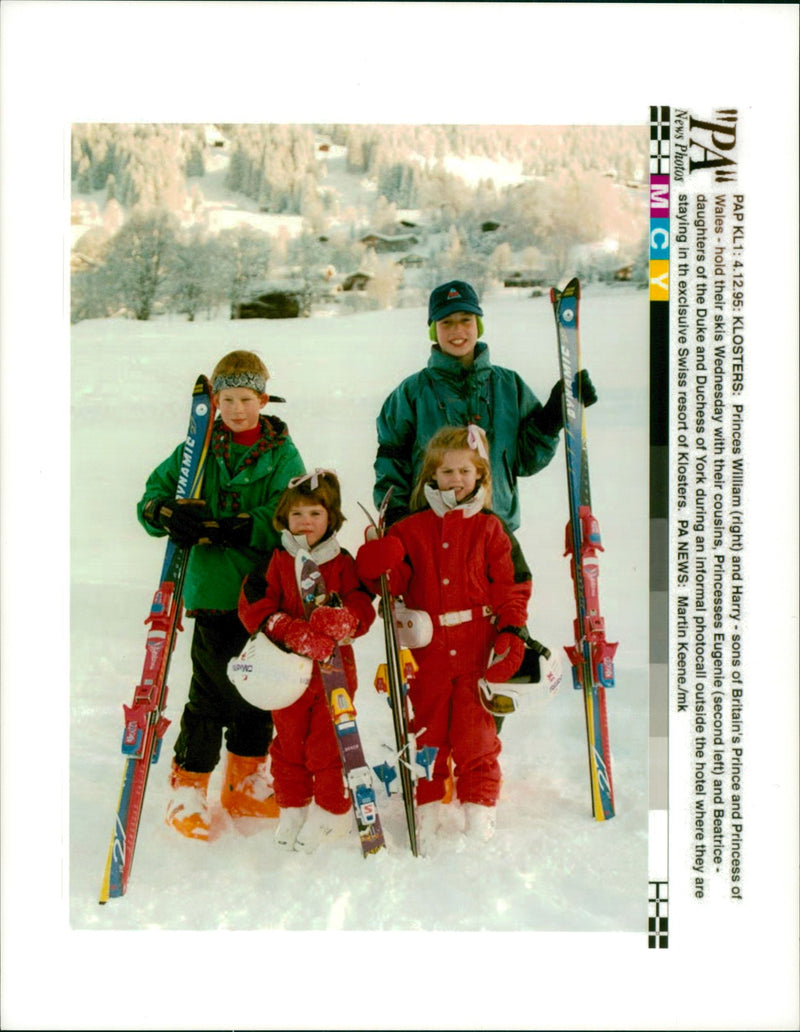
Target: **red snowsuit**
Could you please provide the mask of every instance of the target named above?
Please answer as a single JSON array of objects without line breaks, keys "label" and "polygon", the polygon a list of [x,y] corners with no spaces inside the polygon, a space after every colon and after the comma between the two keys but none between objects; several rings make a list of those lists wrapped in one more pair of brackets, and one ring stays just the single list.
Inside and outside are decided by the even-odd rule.
[{"label": "red snowsuit", "polygon": [[[492,643],[503,626],[524,626],[531,589],[530,573],[511,533],[497,516],[487,510],[471,511],[462,507],[439,515],[430,508],[409,516],[390,527],[386,535],[400,539],[406,554],[401,567],[390,574],[390,587],[394,595],[402,595],[408,608],[427,610],[433,620],[434,632],[430,645],[412,652],[420,668],[410,683],[409,692],[414,712],[414,730],[425,729],[417,738],[418,745],[438,747],[432,780],[421,777],[417,783],[417,800],[420,805],[441,799],[445,793],[449,757],[452,752],[457,797],[461,801],[493,806],[498,800],[501,776],[498,758],[501,748],[493,717],[480,704],[478,681],[486,671]],[[366,586],[377,591],[376,582],[365,579]],[[485,615],[482,608],[491,607],[491,615]]]},{"label": "red snowsuit", "polygon": [[[344,781],[340,756],[333,726],[318,667],[315,663],[309,687],[295,703],[272,713],[276,735],[270,746],[271,768],[277,804],[282,808],[306,806],[314,799],[321,808],[336,814],[347,812],[351,804]],[[294,557],[282,548],[274,552],[266,570],[255,571],[243,583],[238,610],[241,621],[252,635],[276,612],[304,620],[304,610],[296,581]],[[361,586],[352,556],[344,550],[320,565],[327,591],[338,593],[344,605],[355,614],[359,622],[356,637],[366,633],[375,618],[372,598]],[[350,697],[354,697],[358,685],[352,645],[340,646]]]}]

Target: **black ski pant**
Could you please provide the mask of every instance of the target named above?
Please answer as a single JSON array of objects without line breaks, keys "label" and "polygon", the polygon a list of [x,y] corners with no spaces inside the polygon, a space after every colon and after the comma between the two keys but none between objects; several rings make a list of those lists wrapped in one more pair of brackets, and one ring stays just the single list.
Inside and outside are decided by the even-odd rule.
[{"label": "black ski pant", "polygon": [[178,766],[186,770],[200,773],[212,771],[219,762],[224,728],[226,748],[233,754],[250,757],[266,755],[272,738],[273,726],[271,713],[253,706],[241,697],[227,676],[227,666],[230,659],[241,651],[249,636],[236,611],[217,614],[201,613],[196,614],[191,650],[193,670],[188,699],[181,718],[179,734],[175,744],[175,760]]}]

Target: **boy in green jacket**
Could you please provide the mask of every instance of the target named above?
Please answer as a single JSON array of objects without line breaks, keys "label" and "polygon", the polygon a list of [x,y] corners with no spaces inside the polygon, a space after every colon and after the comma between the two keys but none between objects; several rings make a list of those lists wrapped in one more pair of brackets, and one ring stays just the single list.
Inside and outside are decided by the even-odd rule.
[{"label": "boy in green jacket", "polygon": [[[483,312],[474,288],[466,282],[453,280],[436,287],[429,297],[428,332],[433,344],[427,366],[404,380],[385,400],[377,420],[378,449],[375,464],[374,503],[379,506],[389,486],[394,488],[387,520],[390,524],[408,513],[409,496],[419,474],[427,443],[442,426],[477,424],[487,433],[493,482],[493,510],[513,532],[520,524],[517,478],[535,474],[553,459],[562,427],[562,382],[558,380],[544,406],[515,371],[491,364],[488,345],[479,339],[483,333]],[[587,372],[579,374],[578,386],[585,406],[598,399]]]},{"label": "boy in green jacket", "polygon": [[306,470],[282,420],[259,412],[270,399],[265,390],[269,372],[259,357],[250,351],[233,351],[219,360],[210,380],[217,412],[200,500],[175,499],[183,444],[151,473],[137,510],[139,520],[150,535],[168,535],[180,547],[191,547],[183,595],[187,614],[195,619],[191,650],[192,678],[177,740],[170,778],[171,794],[165,821],[187,838],[208,839],[210,820],[207,797],[209,777],[219,761],[224,727],[227,758],[221,801],[231,816],[275,817],[278,813],[266,772],[266,755],[273,733],[271,715],[245,702],[227,678],[227,662],[242,649],[249,635],[237,615],[238,596],[245,576],[276,547],[280,540],[272,522],[277,503],[289,480]]}]

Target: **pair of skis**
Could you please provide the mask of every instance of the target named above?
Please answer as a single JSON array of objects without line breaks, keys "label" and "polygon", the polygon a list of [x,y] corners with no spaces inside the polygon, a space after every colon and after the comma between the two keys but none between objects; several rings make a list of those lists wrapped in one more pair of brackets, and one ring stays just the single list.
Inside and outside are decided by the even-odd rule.
[{"label": "pair of skis", "polygon": [[[416,781],[419,776],[418,765],[429,777],[437,750],[432,748],[417,750],[416,735],[412,730],[413,712],[409,695],[409,684],[416,666],[411,651],[400,646],[394,599],[389,588],[388,577],[385,573],[381,578],[381,610],[384,633],[386,662],[379,667],[375,681],[376,689],[386,694],[391,708],[396,752],[396,766],[385,763],[373,768],[390,794],[390,784],[399,776],[400,790],[404,808],[409,845],[413,856],[420,856],[422,845],[420,839],[415,792]],[[393,490],[391,486],[383,499],[376,521],[363,505],[361,507],[370,522],[369,534],[374,537],[384,536],[385,528],[385,515]]]},{"label": "pair of skis", "polygon": [[[171,540],[167,542],[160,580],[145,622],[148,627],[143,670],[130,707],[124,706],[124,727],[121,750],[125,758],[121,788],[99,898],[101,904],[126,892],[134,854],[150,767],[158,760],[163,736],[170,722],[164,715],[168,690],[167,679],[170,662],[178,634],[181,630],[183,588],[190,550],[177,547]],[[176,494],[177,498],[199,498],[211,439],[214,411],[209,382],[205,376],[199,376],[193,389],[189,425],[184,444]]]},{"label": "pair of skis", "polygon": [[[394,615],[394,601],[389,591],[387,577],[383,575],[381,600],[386,650],[386,664],[380,666],[375,686],[387,692],[392,710],[396,749],[396,768],[384,762],[372,769],[389,792],[390,783],[399,776],[410,848],[413,855],[418,857],[420,850],[414,790],[417,764],[427,764],[426,773],[435,759],[435,749],[416,751],[415,737],[410,728],[413,714],[408,693],[408,684],[414,664],[410,651],[400,649]],[[364,856],[378,852],[386,845],[372,783],[372,774],[366,760],[356,720],[356,711],[349,693],[340,651],[337,645],[329,659],[317,663],[330,710],[341,758],[344,776],[352,801],[354,817]],[[322,573],[309,554],[301,550],[296,557],[296,577],[307,618],[318,604],[335,604],[337,599],[328,597]],[[384,499],[376,522],[364,508],[376,535],[383,534],[385,513],[391,490]]]},{"label": "pair of skis", "polygon": [[[356,720],[356,712],[349,690],[340,649],[337,644],[328,660],[316,662],[330,711],[346,784],[350,795],[356,826],[364,856],[379,852],[385,845],[384,837],[372,782],[372,775],[366,759]],[[300,550],[295,559],[296,579],[307,619],[319,604],[337,605],[337,597],[328,595],[321,570],[308,552]]]},{"label": "pair of skis", "polygon": [[[380,665],[375,680],[376,689],[386,694],[391,708],[395,741],[395,764],[384,762],[371,769],[390,794],[390,786],[398,777],[410,850],[414,856],[420,856],[421,848],[414,787],[419,776],[430,777],[437,752],[433,747],[417,749],[409,690],[409,684],[416,666],[411,650],[400,646],[394,598],[390,592],[387,575],[381,576],[381,611],[383,620],[386,662]],[[318,664],[337,736],[345,779],[350,793],[363,855],[378,852],[385,844],[372,783],[356,722],[356,712],[348,691],[338,646],[329,659]],[[321,572],[309,555],[301,551],[296,560],[297,579],[307,618],[317,604],[330,604]],[[385,530],[385,514],[392,492],[391,487],[383,499],[376,521],[365,507],[361,506],[371,525],[370,535],[382,536]]]},{"label": "pair of skis", "polygon": [[[414,856],[421,854],[414,790],[417,764],[429,773],[436,755],[436,749],[417,750],[415,736],[410,728],[413,717],[408,691],[408,683],[415,665],[409,649],[400,649],[394,612],[394,601],[389,591],[387,577],[383,575],[381,597],[387,661],[379,669],[375,685],[387,693],[392,710],[396,749],[397,768],[386,763],[371,768],[390,794],[390,783],[399,776],[410,848]],[[356,711],[348,688],[340,650],[338,645],[327,660],[317,662],[337,739],[344,777],[351,799],[356,826],[364,856],[379,852],[386,845],[373,787],[372,774],[367,763],[356,720]],[[322,572],[309,554],[301,550],[296,557],[296,576],[306,617],[310,616],[317,604],[337,604],[336,596],[328,596]],[[365,509],[376,534],[383,534],[386,505],[390,496],[390,491],[383,501],[377,523]]]},{"label": "pair of skis", "polygon": [[611,819],[615,813],[605,689],[614,686],[614,655],[618,644],[606,641],[604,618],[600,614],[597,553],[603,550],[598,524],[592,512],[584,407],[576,387],[581,365],[579,326],[580,283],[573,278],[562,291],[552,288],[550,293],[557,329],[561,377],[564,385],[563,400],[566,463],[569,503],[569,521],[566,528],[565,555],[569,555],[576,607],[574,626],[575,643],[564,648],[572,666],[574,688],[583,691],[593,816],[599,821]]}]

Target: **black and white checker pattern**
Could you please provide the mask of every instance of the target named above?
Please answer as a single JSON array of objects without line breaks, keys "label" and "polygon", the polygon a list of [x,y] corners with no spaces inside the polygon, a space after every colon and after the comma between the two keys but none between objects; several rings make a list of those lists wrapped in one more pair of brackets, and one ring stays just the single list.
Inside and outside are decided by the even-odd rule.
[{"label": "black and white checker pattern", "polygon": [[668,175],[670,171],[670,106],[650,106],[650,175]]},{"label": "black and white checker pattern", "polygon": [[648,921],[648,947],[654,949],[663,949],[668,948],[668,881],[649,881]]}]

